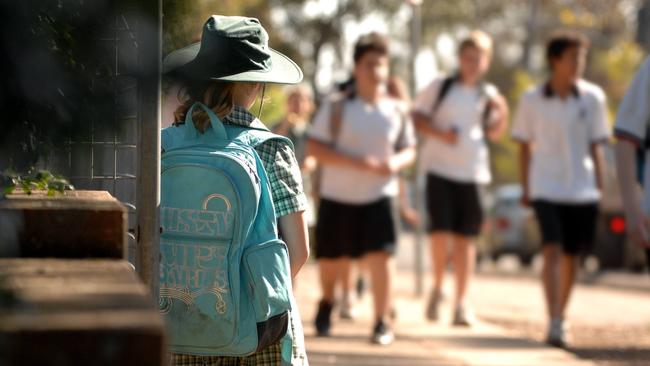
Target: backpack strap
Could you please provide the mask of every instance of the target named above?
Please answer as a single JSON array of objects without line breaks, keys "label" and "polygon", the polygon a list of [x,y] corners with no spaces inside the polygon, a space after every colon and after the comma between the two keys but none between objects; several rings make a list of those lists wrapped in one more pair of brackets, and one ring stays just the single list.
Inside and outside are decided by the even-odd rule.
[{"label": "backpack strap", "polygon": [[[458,73],[447,77],[443,80],[435,100],[432,106],[432,111],[431,115],[434,116],[444,100],[449,93],[454,83],[458,81],[459,77]],[[485,97],[487,100],[485,107],[482,112],[481,117],[481,125],[484,131],[484,137],[487,130],[492,107],[491,99],[487,90],[487,85],[485,82],[481,81],[479,85],[479,92],[480,96]]]},{"label": "backpack strap", "polygon": [[[163,153],[168,150],[174,148],[200,144],[211,145],[215,144],[220,145],[228,144],[229,138],[224,124],[209,107],[200,102],[196,102],[188,109],[185,119],[183,123],[173,125],[161,130],[161,149]],[[210,128],[208,128],[202,133],[197,130],[192,119],[193,112],[196,108],[200,108],[205,111],[210,121]]]},{"label": "backpack strap", "polygon": [[406,133],[407,117],[407,113],[408,113],[405,109],[401,108],[401,104],[397,104],[396,107],[397,112],[399,116],[400,129],[396,140],[394,146],[394,152],[399,152],[399,143],[404,137]]},{"label": "backpack strap", "polygon": [[458,81],[459,77],[456,73],[443,79],[435,100],[433,104],[432,103],[432,108],[431,115],[434,116],[438,110],[445,98],[449,93],[454,83]]},{"label": "backpack strap", "polygon": [[339,138],[341,133],[343,122],[344,105],[347,98],[344,96],[338,96],[331,101],[330,110],[330,120],[329,126],[331,141],[331,146],[337,146]]},{"label": "backpack strap", "polygon": [[244,126],[228,124],[225,125],[229,139],[251,147],[256,148],[260,145],[271,140],[277,140],[289,146],[293,150],[294,146],[291,140],[286,137],[271,132],[262,122],[256,119],[248,126]]},{"label": "backpack strap", "polygon": [[481,81],[479,86],[479,90],[480,96],[486,98],[486,103],[481,115],[481,121],[484,132],[489,128],[489,119],[491,114],[492,104],[492,100],[489,94],[488,90],[488,86],[486,82]]}]

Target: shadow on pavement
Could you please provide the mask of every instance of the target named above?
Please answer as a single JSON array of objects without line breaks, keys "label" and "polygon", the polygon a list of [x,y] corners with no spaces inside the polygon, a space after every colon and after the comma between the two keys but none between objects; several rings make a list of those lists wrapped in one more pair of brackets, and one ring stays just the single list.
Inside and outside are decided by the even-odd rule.
[{"label": "shadow on pavement", "polygon": [[475,349],[479,348],[492,349],[542,349],[547,347],[540,343],[525,339],[518,339],[509,337],[491,336],[483,336],[479,335],[475,336],[468,335],[460,336],[432,336],[420,340],[429,340],[434,341],[438,344],[452,343],[456,346],[471,348]]},{"label": "shadow on pavement", "polygon": [[440,366],[460,366],[460,363],[447,360],[443,358],[433,358],[406,357],[402,356],[398,357],[394,357],[383,355],[374,356],[366,354],[344,354],[340,353],[334,354],[322,352],[308,352],[309,361],[311,366],[337,365],[354,366],[394,366],[398,365],[421,366],[429,366],[433,365]]},{"label": "shadow on pavement", "polygon": [[647,365],[650,361],[650,349],[646,348],[635,348],[631,347],[625,348],[604,348],[600,347],[596,348],[582,347],[570,347],[568,351],[581,358],[592,360],[598,362],[605,362],[622,361],[629,362],[630,365]]},{"label": "shadow on pavement", "polygon": [[[418,336],[398,333],[397,331],[396,336],[397,341],[424,343],[429,342],[433,342],[437,345],[452,344],[456,347],[479,349],[542,349],[548,347],[543,344],[532,340],[524,339],[507,338],[498,336],[478,335],[448,335],[440,336],[436,335]],[[351,343],[355,342],[369,343],[369,336],[346,334],[334,335],[324,338],[313,335],[306,334],[305,338],[308,344],[310,340],[318,340],[325,339],[339,343]]]}]

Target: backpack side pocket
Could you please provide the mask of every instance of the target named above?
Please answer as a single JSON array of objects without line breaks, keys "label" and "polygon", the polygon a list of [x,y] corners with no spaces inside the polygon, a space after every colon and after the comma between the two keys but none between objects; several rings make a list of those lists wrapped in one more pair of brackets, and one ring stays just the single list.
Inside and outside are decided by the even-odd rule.
[{"label": "backpack side pocket", "polygon": [[258,331],[258,351],[277,342],[286,334],[288,325],[288,312],[291,307],[290,303],[291,289],[290,267],[287,248],[285,243],[278,239],[274,239],[263,244],[249,247],[243,252],[244,279],[249,291]]}]

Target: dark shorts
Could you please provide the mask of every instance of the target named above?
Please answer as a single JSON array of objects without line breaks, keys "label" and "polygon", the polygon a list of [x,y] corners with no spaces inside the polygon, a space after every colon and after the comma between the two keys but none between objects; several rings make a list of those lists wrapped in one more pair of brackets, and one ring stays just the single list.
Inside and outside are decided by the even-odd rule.
[{"label": "dark shorts", "polygon": [[429,215],[429,232],[441,232],[439,231],[451,232],[460,235],[472,237],[478,236],[483,222],[483,213],[478,190],[478,185],[475,183],[460,182],[441,177],[430,173],[427,177],[426,193],[427,191],[427,207]]},{"label": "dark shorts", "polygon": [[347,257],[358,258],[370,252],[381,251],[387,252],[392,254],[395,250],[397,238],[397,224],[394,200],[390,198],[384,198],[371,203],[358,205],[343,203],[321,198],[318,214],[318,220],[316,228],[316,258],[336,258]]},{"label": "dark shorts", "polygon": [[574,255],[578,255],[584,253],[592,248],[594,242],[598,212],[598,203],[570,204],[560,203],[544,200],[534,200],[532,203],[542,235],[543,244],[550,244],[554,243],[561,244],[565,253]]}]

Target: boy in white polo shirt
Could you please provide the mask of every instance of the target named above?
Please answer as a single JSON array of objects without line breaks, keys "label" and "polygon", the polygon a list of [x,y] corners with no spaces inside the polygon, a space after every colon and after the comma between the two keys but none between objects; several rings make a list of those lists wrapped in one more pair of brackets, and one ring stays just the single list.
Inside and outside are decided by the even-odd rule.
[{"label": "boy in white polo shirt", "polygon": [[[628,232],[632,241],[646,249],[648,265],[650,265],[650,140],[648,135],[650,127],[650,58],[647,58],[635,77],[627,92],[618,112],[615,130],[615,135],[617,139],[616,149],[618,177],[626,215]],[[638,196],[637,169],[639,162],[637,152],[641,148],[645,159],[642,179],[644,191],[644,196],[643,200]]]},{"label": "boy in white polo shirt", "polygon": [[512,132],[512,137],[520,142],[521,179],[524,191],[523,203],[532,203],[542,233],[544,262],[542,279],[550,321],[547,339],[548,344],[563,347],[566,343],[564,316],[578,269],[578,257],[593,244],[600,194],[603,160],[600,144],[607,142],[610,135],[607,121],[606,98],[601,88],[582,79],[588,42],[582,35],[566,32],[554,36],[548,43],[546,53],[550,74],[548,81],[531,89],[524,94],[519,104]]},{"label": "boy in white polo shirt", "polygon": [[478,190],[480,185],[488,184],[491,179],[486,139],[498,139],[504,132],[508,115],[507,103],[494,86],[482,80],[489,68],[492,52],[492,39],[482,31],[473,31],[460,45],[458,50],[459,72],[455,75],[436,79],[418,95],[414,107],[414,118],[418,132],[425,138],[420,152],[422,168],[427,175],[427,203],[431,241],[434,283],[426,313],[428,320],[436,320],[438,316],[438,305],[441,299],[441,289],[447,262],[448,245],[453,243],[453,256],[456,290],[454,304],[453,325],[471,326],[472,318],[465,306],[466,291],[476,258],[475,242],[482,226],[483,214]]},{"label": "boy in white polo shirt", "polygon": [[391,343],[394,337],[389,322],[392,273],[391,259],[397,240],[396,214],[394,201],[398,193],[398,172],[411,164],[415,158],[415,138],[411,122],[407,117],[406,106],[386,93],[389,67],[387,39],[376,32],[360,37],[354,48],[354,86],[351,92],[345,93],[342,100],[325,102],[317,114],[309,134],[308,151],[323,165],[320,190],[320,203],[316,233],[316,257],[319,263],[323,295],[320,302],[315,322],[318,335],[329,335],[332,309],[334,305],[334,289],[338,279],[344,274],[350,258],[361,258],[370,272],[375,310],[375,325],[372,332],[371,342],[384,345]]}]

